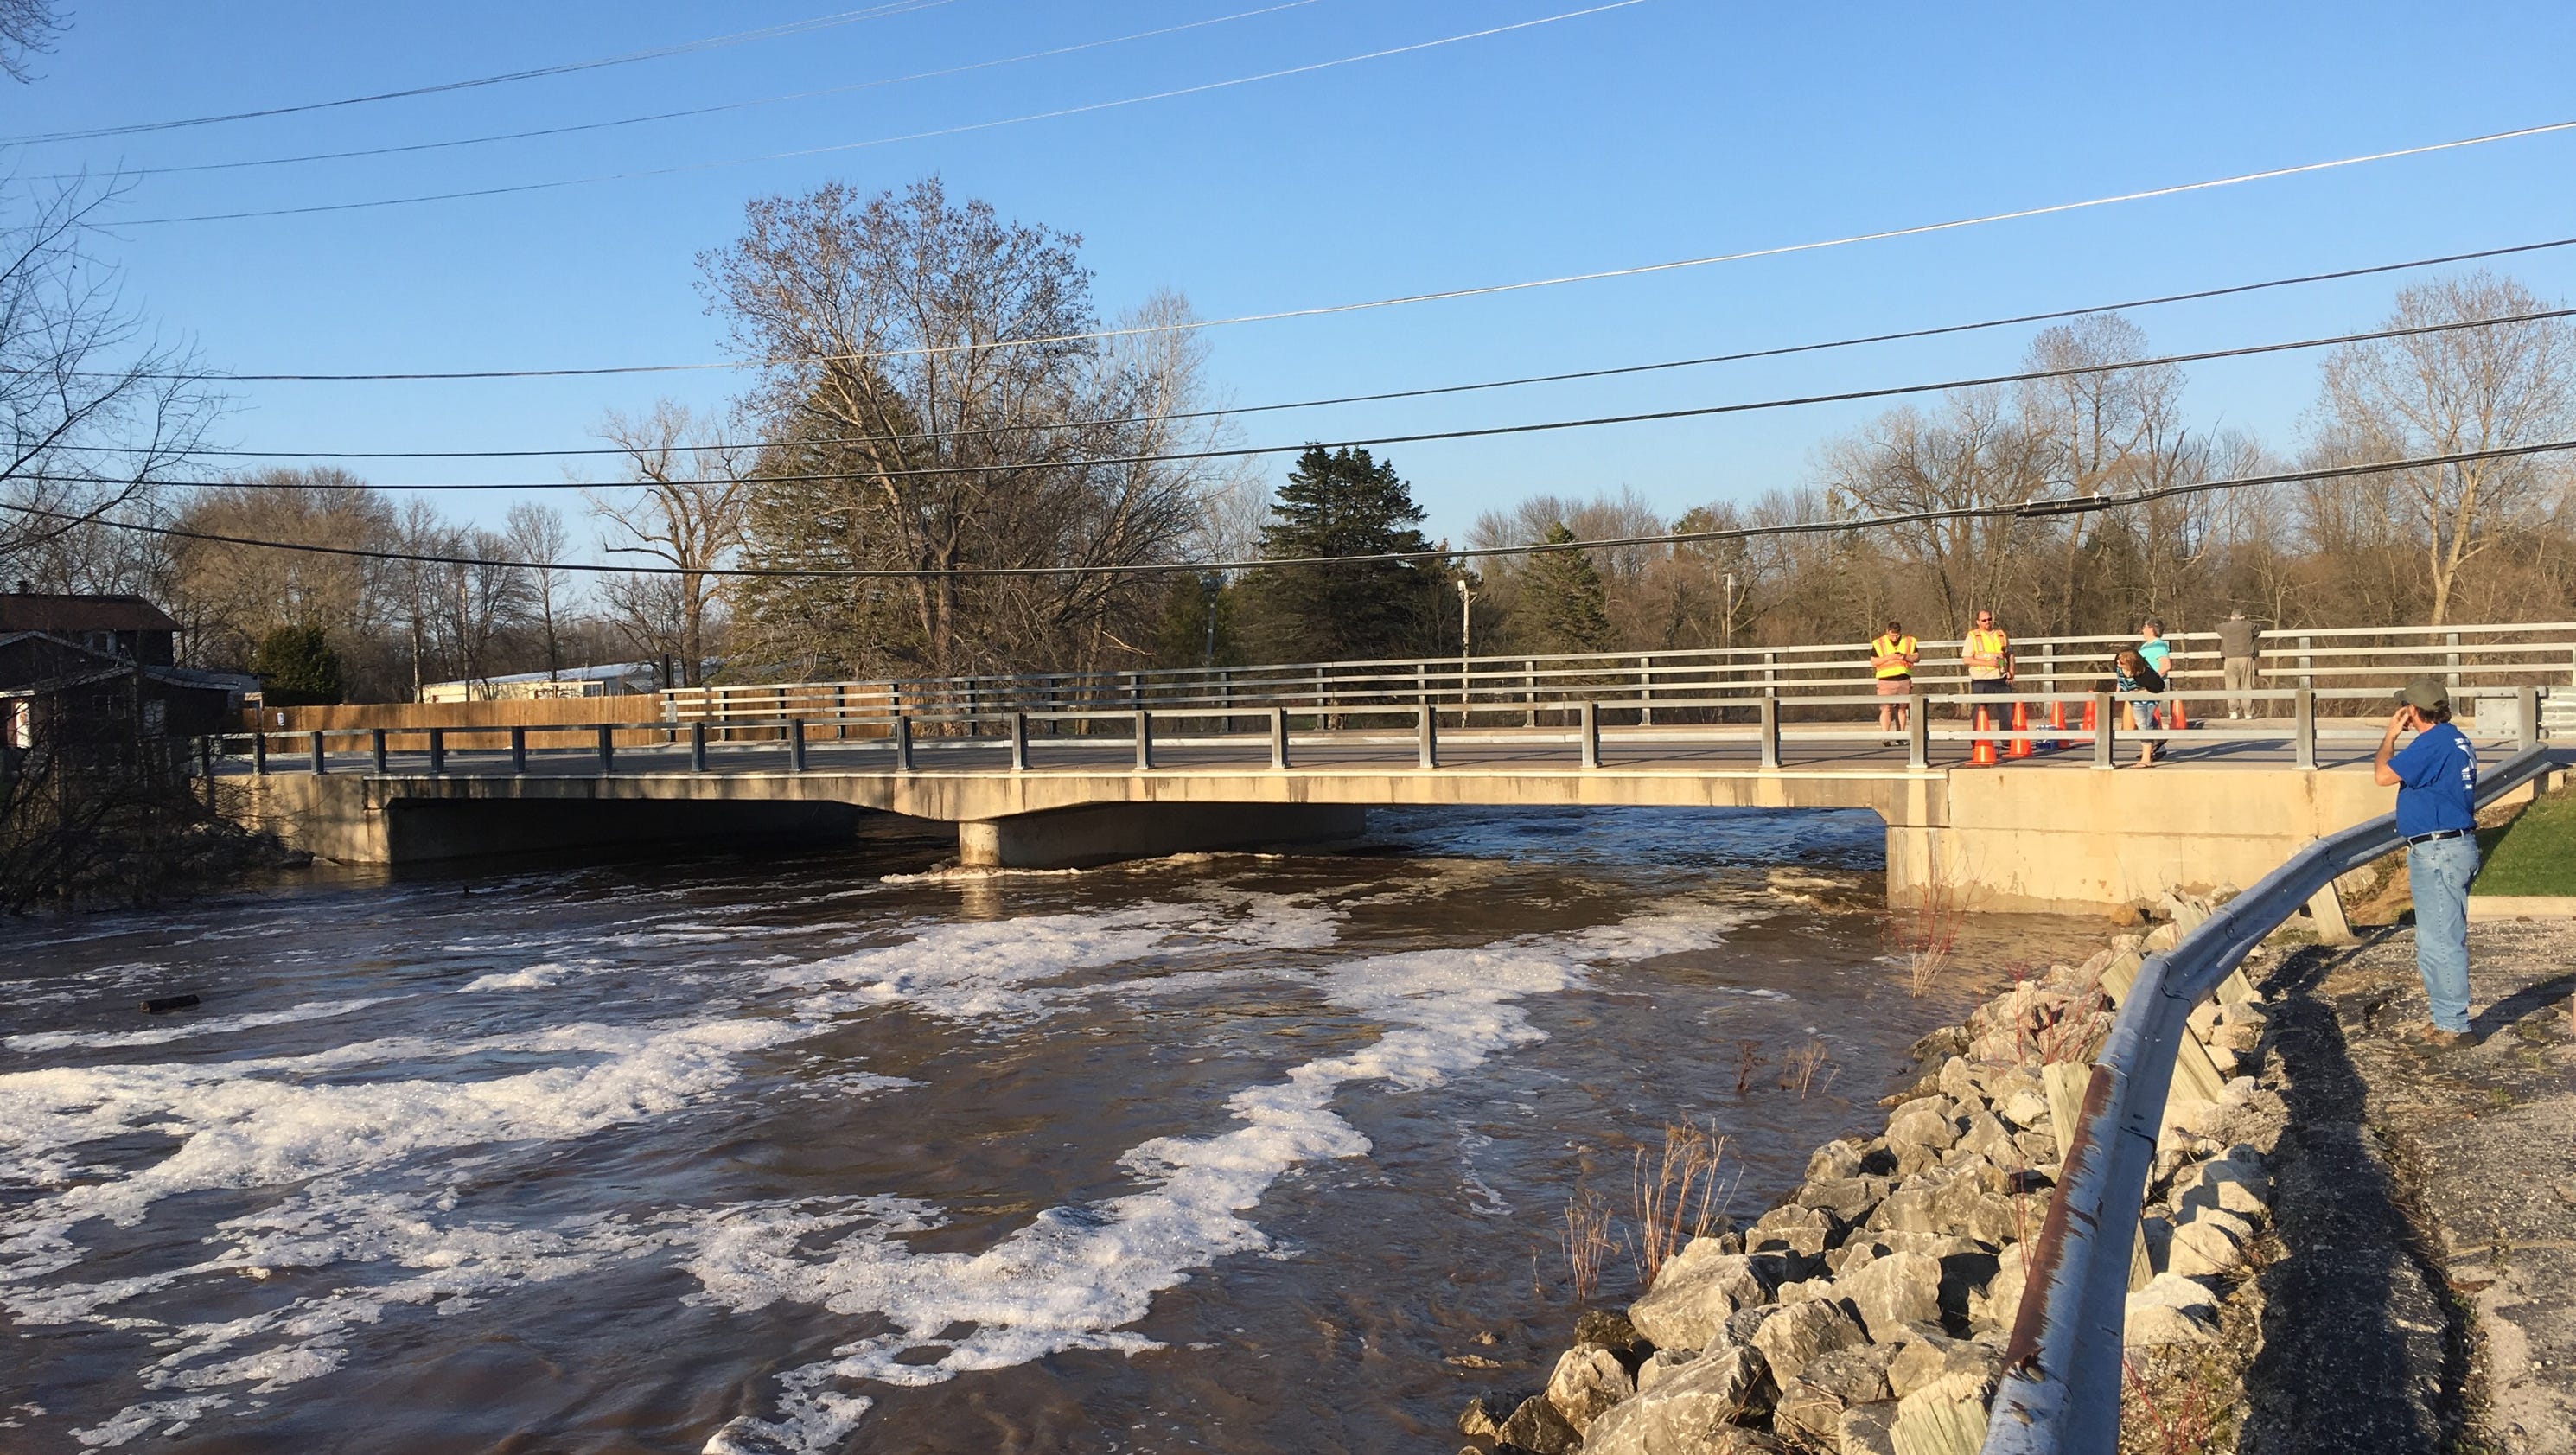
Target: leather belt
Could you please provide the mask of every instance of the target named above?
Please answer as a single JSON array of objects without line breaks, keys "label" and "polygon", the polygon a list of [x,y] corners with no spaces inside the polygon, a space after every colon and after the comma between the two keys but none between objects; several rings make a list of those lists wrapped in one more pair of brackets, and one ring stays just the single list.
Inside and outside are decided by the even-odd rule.
[{"label": "leather belt", "polygon": [[2472,830],[2454,829],[2409,836],[2404,842],[2410,846],[2467,836]]}]

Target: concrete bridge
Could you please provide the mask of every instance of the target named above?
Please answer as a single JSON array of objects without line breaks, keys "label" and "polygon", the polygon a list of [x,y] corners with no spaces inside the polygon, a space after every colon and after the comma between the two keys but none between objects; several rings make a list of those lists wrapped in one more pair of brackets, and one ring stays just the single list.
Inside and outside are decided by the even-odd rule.
[{"label": "concrete bridge", "polygon": [[[810,724],[788,721],[768,741],[726,742],[759,726],[672,725],[660,746],[618,745],[604,726],[588,749],[512,747],[503,732],[441,734],[427,751],[342,752],[311,734],[295,758],[267,752],[262,772],[244,774],[249,814],[324,858],[394,866],[512,852],[763,835],[847,836],[867,814],[953,825],[966,864],[1042,867],[1355,836],[1369,808],[1491,805],[1872,810],[1885,823],[1889,897],[1900,904],[1942,894],[1976,911],[2092,911],[2176,889],[2249,884],[2314,838],[2385,811],[2390,795],[2371,781],[2367,727],[2319,730],[2312,714],[2167,732],[2169,757],[2146,770],[2124,765],[2130,735],[2030,730],[2021,736],[2051,746],[1986,767],[1967,761],[1979,736],[2007,752],[2016,734],[1919,725],[1897,747],[1849,726],[1782,724],[1771,707],[1750,724],[1603,727],[1601,708],[1575,706],[1563,727],[1444,729],[1439,709],[1416,709],[1410,732],[1363,725],[1293,731],[1285,708],[1229,719],[1249,731],[1209,731],[1207,716],[1142,712],[1012,715],[988,736],[916,737],[909,721],[887,740],[814,739]],[[2537,735],[2536,711],[2481,744],[2497,757]],[[2030,694],[2027,706],[2080,710],[2090,698]],[[1096,731],[1051,737],[1048,725]]]}]

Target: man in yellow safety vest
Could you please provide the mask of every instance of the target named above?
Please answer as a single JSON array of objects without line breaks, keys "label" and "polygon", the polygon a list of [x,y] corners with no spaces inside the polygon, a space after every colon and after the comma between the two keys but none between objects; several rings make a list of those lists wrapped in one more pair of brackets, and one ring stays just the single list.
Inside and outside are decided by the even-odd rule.
[{"label": "man in yellow safety vest", "polygon": [[[1904,700],[1912,691],[1912,668],[1920,660],[1917,638],[1905,633],[1900,622],[1890,619],[1885,633],[1870,643],[1876,690],[1881,699],[1878,721],[1881,732],[1903,732],[1907,725],[1907,707]],[[1899,740],[1887,739],[1885,745],[1893,745]]]},{"label": "man in yellow safety vest", "polygon": [[1971,694],[2000,695],[2010,692],[2014,669],[2011,645],[2007,634],[1995,627],[1992,612],[1980,611],[1976,618],[1976,627],[1965,636],[1961,658],[1966,668]]}]

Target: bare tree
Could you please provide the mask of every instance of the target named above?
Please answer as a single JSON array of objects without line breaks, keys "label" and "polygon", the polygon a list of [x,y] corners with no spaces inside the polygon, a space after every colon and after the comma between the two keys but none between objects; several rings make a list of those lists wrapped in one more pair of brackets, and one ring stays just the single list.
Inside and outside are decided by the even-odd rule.
[{"label": "bare tree", "polygon": [[560,566],[571,550],[571,536],[560,510],[530,501],[512,506],[507,513],[506,543],[514,559],[528,564],[522,575],[528,619],[537,633],[549,680],[557,679],[564,664],[564,621],[571,603],[574,576]]},{"label": "bare tree", "polygon": [[677,685],[701,685],[723,578],[708,573],[726,564],[741,542],[750,495],[745,452],[722,444],[710,425],[676,402],[664,400],[641,418],[609,413],[598,433],[625,453],[630,487],[620,492],[591,492],[593,510],[607,526],[610,553],[638,556],[674,574],[612,577],[601,594],[637,646],[658,660],[672,661]]},{"label": "bare tree", "polygon": [[[1879,515],[2015,506],[2044,493],[2052,441],[2015,416],[1992,389],[1952,393],[1937,418],[1906,407],[1886,413],[1855,437],[1828,445],[1823,464],[1829,508]],[[1961,632],[1977,608],[2008,612],[2007,588],[2023,577],[2019,558],[2035,540],[2036,527],[2011,515],[1981,515],[1922,521],[1876,530],[1877,544],[1928,582],[1945,633]]]},{"label": "bare tree", "polygon": [[[183,539],[173,545],[168,606],[187,630],[191,659],[200,665],[238,668],[247,664],[253,646],[276,626],[321,627],[344,654],[380,628],[390,613],[389,574],[375,563],[351,557]],[[358,550],[382,550],[396,541],[395,512],[382,497],[345,470],[268,470],[236,483],[193,492],[175,517],[180,528],[205,534]]]},{"label": "bare tree", "polygon": [[[2320,434],[2337,464],[2347,456],[2383,460],[2476,452],[2562,438],[2576,428],[2576,331],[2563,319],[2530,320],[2356,343],[2337,350],[2325,364]],[[2551,456],[2470,461],[2402,472],[2391,498],[2411,518],[2433,625],[2447,621],[2464,568],[2547,511],[2566,486],[2565,466]],[[2481,319],[2509,319],[2542,311],[2548,306],[2520,283],[2480,272],[2403,289],[2386,326],[2404,328]]]},{"label": "bare tree", "polygon": [[87,254],[83,245],[95,212],[115,194],[109,190],[70,185],[27,199],[16,220],[0,225],[0,507],[0,574],[26,574],[46,549],[77,539],[89,524],[144,501],[156,483],[181,477],[219,403],[187,351],[155,341],[119,296],[116,272]]},{"label": "bare tree", "polygon": [[50,52],[52,35],[64,25],[59,10],[48,0],[0,0],[0,71],[22,84],[34,79],[28,64],[31,56]]}]

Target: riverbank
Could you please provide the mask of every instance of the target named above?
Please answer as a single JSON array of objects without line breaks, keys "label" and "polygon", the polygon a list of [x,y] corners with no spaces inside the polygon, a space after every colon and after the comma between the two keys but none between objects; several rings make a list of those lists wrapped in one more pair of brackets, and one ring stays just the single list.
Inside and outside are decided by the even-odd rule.
[{"label": "riverbank", "polygon": [[[1915,1043],[1916,1081],[1884,1102],[1890,1113],[1877,1136],[1842,1138],[1816,1149],[1801,1186],[1741,1229],[1692,1215],[1685,1199],[1662,1218],[1640,1218],[1649,1289],[1625,1310],[1587,1313],[1543,1390],[1482,1395],[1462,1413],[1458,1429],[1506,1455],[1709,1455],[1801,1449],[1872,1455],[1932,1455],[1976,1449],[2025,1282],[2025,1258],[2046,1214],[2089,1066],[2144,955],[2167,946],[2210,911],[2206,900],[2168,899],[2169,923],[2123,938],[2081,965],[2053,964]],[[2253,1274],[2271,1260],[2269,1160],[2286,1122],[2282,1100],[2256,1080],[2269,1007],[2241,975],[2196,1016],[2180,1060],[2133,1263],[2126,1425],[2158,1434],[2162,1450],[2232,1449],[2245,1416],[2242,1375],[2255,1356],[2263,1303]]]}]

